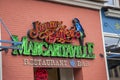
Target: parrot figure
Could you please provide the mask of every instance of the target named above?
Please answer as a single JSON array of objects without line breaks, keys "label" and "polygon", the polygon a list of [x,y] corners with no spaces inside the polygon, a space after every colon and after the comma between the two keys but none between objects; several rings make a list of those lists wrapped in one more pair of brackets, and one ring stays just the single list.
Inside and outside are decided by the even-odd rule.
[{"label": "parrot figure", "polygon": [[77,30],[75,31],[80,33],[80,36],[79,41],[81,46],[84,46],[84,37],[86,37],[85,32],[84,34],[84,30],[81,24],[80,25],[80,21],[76,18],[74,18],[73,21],[73,23],[76,29]]}]

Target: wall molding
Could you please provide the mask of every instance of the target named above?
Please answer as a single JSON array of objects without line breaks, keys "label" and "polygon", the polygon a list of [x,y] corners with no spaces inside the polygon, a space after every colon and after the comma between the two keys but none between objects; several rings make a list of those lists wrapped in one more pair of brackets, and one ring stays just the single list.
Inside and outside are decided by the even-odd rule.
[{"label": "wall molding", "polygon": [[91,1],[87,0],[47,0],[47,1],[59,3],[71,5],[75,6],[88,8],[92,9],[99,10],[103,7],[101,6],[104,6],[104,3]]},{"label": "wall molding", "polygon": [[119,10],[115,9],[111,9],[109,7],[105,13],[105,16],[111,17],[120,18],[120,10],[118,9]]},{"label": "wall molding", "polygon": [[105,37],[118,38],[120,38],[120,34],[111,33],[107,32],[103,32],[104,36]]}]

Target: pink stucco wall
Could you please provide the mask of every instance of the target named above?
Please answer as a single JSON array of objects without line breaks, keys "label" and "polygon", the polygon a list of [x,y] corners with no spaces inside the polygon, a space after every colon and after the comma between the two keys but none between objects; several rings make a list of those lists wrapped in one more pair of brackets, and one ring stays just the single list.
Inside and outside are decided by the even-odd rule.
[{"label": "pink stucco wall", "polygon": [[[83,67],[81,71],[81,69],[75,70],[75,80],[107,80],[106,76],[105,63],[104,58],[99,57],[99,53],[104,53],[103,48],[102,38],[100,20],[99,11],[87,9],[85,8],[76,7],[58,4],[55,3],[45,2],[41,0],[0,0],[0,18],[2,18],[2,19],[8,27],[10,32],[15,35],[19,35],[20,40],[22,36],[26,36],[27,35],[27,31],[32,28],[32,22],[37,20],[41,22],[54,21],[60,21],[62,20],[64,24],[68,26],[72,26],[72,19],[76,17],[79,18],[79,19],[85,30],[86,35],[85,42],[92,42],[95,44],[94,48],[94,52],[96,56],[97,57],[93,60],[88,60],[89,62],[89,66],[87,67]],[[24,66],[23,63],[23,59],[26,57],[20,56],[12,56],[11,54],[11,50],[9,50],[9,52],[7,54],[3,52],[2,54],[3,56],[3,80],[34,80],[33,75],[33,67],[29,66]],[[6,31],[2,27],[2,39],[9,40],[10,40],[9,36]],[[83,78],[80,77],[83,76]],[[27,57],[30,58],[32,57]]]}]

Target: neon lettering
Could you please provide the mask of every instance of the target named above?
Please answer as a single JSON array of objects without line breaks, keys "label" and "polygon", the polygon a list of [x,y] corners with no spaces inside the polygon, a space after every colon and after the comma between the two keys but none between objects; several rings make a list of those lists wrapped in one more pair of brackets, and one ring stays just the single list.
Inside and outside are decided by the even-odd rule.
[{"label": "neon lettering", "polygon": [[[63,44],[57,43],[51,44],[44,42],[38,42],[32,41],[28,41],[27,37],[23,37],[22,40],[21,40],[23,44],[18,46],[18,47],[23,49],[18,50],[13,50],[12,54],[15,55],[21,55],[34,56],[38,56],[49,57],[47,56],[52,57],[56,57],[71,58],[83,58],[94,59],[95,57],[94,53],[93,55],[94,44],[89,42],[89,43],[86,44],[86,46],[83,46],[83,52],[82,53],[82,48],[81,48],[82,46],[77,46],[69,44]],[[13,36],[14,40],[15,41],[19,41],[17,36]]]}]

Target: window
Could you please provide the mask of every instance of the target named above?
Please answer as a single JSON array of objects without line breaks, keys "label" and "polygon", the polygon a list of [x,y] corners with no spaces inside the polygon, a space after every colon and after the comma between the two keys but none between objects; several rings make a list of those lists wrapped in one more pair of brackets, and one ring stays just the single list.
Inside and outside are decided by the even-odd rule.
[{"label": "window", "polygon": [[119,34],[111,33],[104,32],[104,36],[105,46],[107,58],[107,65],[109,73],[110,80],[112,80],[114,78],[116,80],[120,80],[120,35]]},{"label": "window", "polygon": [[71,68],[63,68],[59,69],[60,71],[60,80],[74,80],[73,69]]},{"label": "window", "polygon": [[109,52],[120,53],[120,39],[119,38],[111,37],[105,37],[105,42],[106,52]]},{"label": "window", "polygon": [[109,1],[104,4],[108,5],[114,5],[114,0],[108,0]]},{"label": "window", "polygon": [[109,6],[116,7],[120,7],[120,3],[119,5],[120,1],[120,0],[108,0],[105,4],[105,6]]}]

